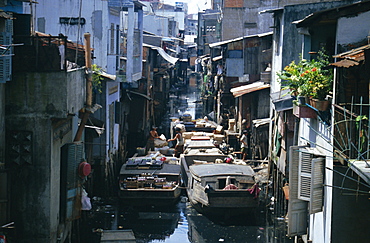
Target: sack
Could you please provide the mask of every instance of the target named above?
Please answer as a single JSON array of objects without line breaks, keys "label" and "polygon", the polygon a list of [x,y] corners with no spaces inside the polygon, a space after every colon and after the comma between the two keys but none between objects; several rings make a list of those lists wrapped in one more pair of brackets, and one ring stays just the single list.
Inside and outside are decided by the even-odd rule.
[{"label": "sack", "polygon": [[85,211],[91,210],[91,207],[92,209],[90,198],[86,195],[88,195],[86,191],[83,188],[81,200],[82,206],[81,210],[87,210]]}]

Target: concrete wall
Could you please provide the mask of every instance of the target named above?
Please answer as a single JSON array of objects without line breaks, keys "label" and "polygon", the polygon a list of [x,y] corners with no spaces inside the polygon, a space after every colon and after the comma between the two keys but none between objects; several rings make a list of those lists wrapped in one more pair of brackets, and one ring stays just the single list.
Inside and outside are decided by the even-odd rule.
[{"label": "concrete wall", "polygon": [[67,114],[75,114],[78,110],[82,108],[85,101],[85,81],[84,70],[79,70],[68,72],[38,73],[14,74],[12,82],[9,82],[6,87],[6,98],[8,115],[31,114],[36,114],[40,113],[44,116],[56,118],[66,118]]},{"label": "concrete wall", "polygon": [[60,235],[59,228],[65,237],[69,232],[62,232],[70,227],[59,223],[60,181],[60,171],[61,147],[65,144],[73,141],[77,124],[76,119],[67,119],[67,115],[77,115],[78,110],[84,106],[85,96],[85,80],[84,69],[66,73],[62,72],[48,73],[31,73],[15,74],[12,81],[6,85],[6,107],[8,112],[6,118],[6,132],[13,132],[26,131],[32,133],[32,163],[18,165],[14,163],[9,165],[12,169],[10,182],[11,188],[11,218],[15,223],[21,242],[55,242]]},{"label": "concrete wall", "polygon": [[153,15],[144,15],[143,22],[144,26],[143,24],[144,31],[147,31],[159,36],[165,36],[163,37],[169,36],[168,25],[169,27],[169,19],[166,17],[159,16]]},{"label": "concrete wall", "polygon": [[[369,21],[370,17],[370,11],[367,12],[363,13],[362,13],[357,16],[346,17],[338,19],[337,36],[337,44],[340,45],[345,45],[362,41],[367,40],[368,37],[370,33],[370,27],[368,24],[364,24]],[[356,26],[356,28],[353,27]]]},{"label": "concrete wall", "polygon": [[[321,3],[326,4],[334,1],[326,0],[282,0],[278,1],[270,0],[244,0],[244,6],[238,1],[225,1],[224,4],[222,24],[222,40],[227,40],[247,35],[252,35],[272,31],[271,26],[273,26],[273,18],[272,14],[265,13],[263,14],[259,14],[260,11],[275,9],[290,5],[302,5],[312,3]],[[341,1],[342,5],[352,1]]]},{"label": "concrete wall", "polygon": [[[7,182],[6,184],[7,177],[7,173],[1,173],[1,172],[4,168],[5,158],[5,136],[0,136],[0,200],[1,200],[0,205],[0,225],[3,225],[7,223],[7,199]],[[5,84],[0,84],[0,134],[5,134]]]}]

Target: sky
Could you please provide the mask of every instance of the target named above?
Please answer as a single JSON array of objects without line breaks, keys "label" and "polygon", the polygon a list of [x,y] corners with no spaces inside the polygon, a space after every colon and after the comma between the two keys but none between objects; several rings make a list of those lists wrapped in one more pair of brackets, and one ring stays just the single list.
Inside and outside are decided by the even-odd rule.
[{"label": "sky", "polygon": [[211,7],[211,0],[164,0],[164,4],[165,3],[172,5],[175,5],[175,2],[181,2],[188,3],[188,13],[197,13],[206,9],[210,9]]}]

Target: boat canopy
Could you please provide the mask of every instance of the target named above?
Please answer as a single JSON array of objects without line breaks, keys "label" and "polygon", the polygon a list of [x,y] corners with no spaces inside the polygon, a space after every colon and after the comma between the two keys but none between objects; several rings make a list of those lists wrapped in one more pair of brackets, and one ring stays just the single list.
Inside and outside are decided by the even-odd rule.
[{"label": "boat canopy", "polygon": [[231,175],[244,175],[251,176],[255,175],[253,170],[250,166],[246,165],[224,164],[201,164],[199,165],[194,165],[190,166],[190,172],[196,176],[200,177],[219,176],[226,175],[224,176]]}]

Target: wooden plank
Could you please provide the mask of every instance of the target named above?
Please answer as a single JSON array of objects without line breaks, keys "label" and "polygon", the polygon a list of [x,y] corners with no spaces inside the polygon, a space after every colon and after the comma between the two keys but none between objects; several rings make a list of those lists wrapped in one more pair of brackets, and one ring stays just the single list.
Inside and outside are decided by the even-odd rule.
[{"label": "wooden plank", "polygon": [[101,241],[99,242],[106,243],[136,243],[136,240],[133,232],[130,228],[130,230],[108,230],[103,232],[101,236]]}]

